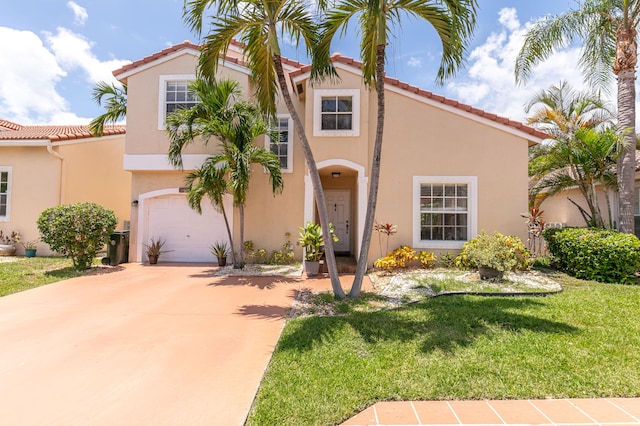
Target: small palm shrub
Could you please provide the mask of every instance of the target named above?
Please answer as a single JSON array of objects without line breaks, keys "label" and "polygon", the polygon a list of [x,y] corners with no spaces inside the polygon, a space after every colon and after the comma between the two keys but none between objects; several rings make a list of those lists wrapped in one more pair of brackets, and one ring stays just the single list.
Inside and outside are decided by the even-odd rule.
[{"label": "small palm shrub", "polygon": [[637,279],[635,275],[640,268],[640,241],[635,235],[619,233],[615,231],[599,229],[573,228],[549,229],[543,232],[544,237],[559,269],[578,278],[612,283],[625,282],[633,282]]},{"label": "small palm shrub", "polygon": [[60,253],[71,259],[76,270],[84,270],[91,266],[92,260],[108,241],[118,222],[113,211],[94,203],[76,203],[78,204],[62,205],[46,209],[40,215],[37,221],[38,228],[42,236],[41,241],[47,243],[53,251]]},{"label": "small palm shrub", "polygon": [[495,269],[500,272],[523,270],[529,269],[529,252],[520,239],[515,236],[506,236],[496,231],[493,235],[487,235],[483,230],[478,236],[470,240],[465,243],[461,252],[456,259],[456,266],[465,269],[476,269],[480,267],[487,267]]}]

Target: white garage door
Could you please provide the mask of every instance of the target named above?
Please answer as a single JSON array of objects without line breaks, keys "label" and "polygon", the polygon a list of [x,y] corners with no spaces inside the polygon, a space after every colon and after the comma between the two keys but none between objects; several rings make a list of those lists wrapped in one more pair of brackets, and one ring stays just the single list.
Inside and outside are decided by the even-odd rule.
[{"label": "white garage door", "polygon": [[[209,246],[218,241],[224,241],[229,242],[222,214],[215,211],[207,198],[202,202],[202,216],[189,207],[184,194],[176,194],[157,197],[149,199],[147,241],[151,238],[161,238],[167,240],[164,249],[170,251],[160,256],[160,262],[216,262],[215,258],[210,252]],[[230,200],[225,200],[225,206],[232,228],[232,218],[233,212]]]}]

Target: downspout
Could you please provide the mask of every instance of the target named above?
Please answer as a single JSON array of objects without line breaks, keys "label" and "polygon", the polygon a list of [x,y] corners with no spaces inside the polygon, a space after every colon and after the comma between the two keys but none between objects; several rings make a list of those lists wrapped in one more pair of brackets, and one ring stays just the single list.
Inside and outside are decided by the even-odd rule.
[{"label": "downspout", "polygon": [[53,156],[60,160],[60,173],[59,177],[58,200],[58,205],[62,205],[63,197],[64,170],[64,157],[58,152],[53,150],[53,146],[50,141],[46,146],[49,153]]}]

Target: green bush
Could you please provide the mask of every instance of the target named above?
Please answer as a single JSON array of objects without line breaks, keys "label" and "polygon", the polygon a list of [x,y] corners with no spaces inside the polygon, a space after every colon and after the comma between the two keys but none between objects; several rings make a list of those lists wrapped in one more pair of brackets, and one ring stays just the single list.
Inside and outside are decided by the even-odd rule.
[{"label": "green bush", "polygon": [[40,215],[37,222],[38,228],[42,236],[41,240],[49,245],[52,250],[64,255],[72,260],[75,269],[80,270],[87,269],[91,264],[98,251],[107,243],[117,224],[117,219],[113,211],[93,203],[76,203],[78,204],[62,205],[46,209]]},{"label": "green bush", "polygon": [[634,281],[636,272],[640,269],[640,240],[632,234],[622,234],[615,231],[596,229],[574,228],[550,229],[544,231],[543,235],[548,245],[549,250],[555,258],[558,268],[578,278],[614,283]]},{"label": "green bush", "polygon": [[482,231],[478,236],[466,242],[460,254],[456,260],[456,265],[461,268],[466,269],[475,269],[481,266],[490,267],[502,272],[529,269],[529,253],[519,237],[513,236],[506,236],[496,231],[491,237]]}]

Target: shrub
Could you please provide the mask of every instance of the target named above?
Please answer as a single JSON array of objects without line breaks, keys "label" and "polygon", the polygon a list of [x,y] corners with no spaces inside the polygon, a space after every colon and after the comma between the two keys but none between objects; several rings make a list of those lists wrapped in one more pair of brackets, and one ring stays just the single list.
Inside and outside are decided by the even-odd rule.
[{"label": "shrub", "polygon": [[567,228],[563,229],[548,229],[543,232],[543,236],[547,241],[549,250],[556,260],[558,268],[578,278],[607,282],[632,282],[635,278],[635,274],[640,268],[640,240],[632,234],[622,234],[615,231],[596,229],[574,228]]},{"label": "shrub", "polygon": [[432,268],[435,266],[436,260],[437,259],[435,254],[431,252],[423,251],[421,251],[418,257],[423,268]]},{"label": "shrub", "polygon": [[400,268],[404,268],[408,262],[418,259],[416,252],[410,247],[405,245],[403,245],[398,248],[392,252],[388,252],[388,256],[379,259],[374,262],[374,267],[383,269],[388,272],[394,269]]},{"label": "shrub", "polygon": [[443,267],[448,268],[452,268],[456,267],[456,255],[452,253],[447,252],[445,253],[440,255],[438,261],[439,264]]},{"label": "shrub", "polygon": [[520,270],[525,270],[529,268],[529,252],[519,238],[515,236],[506,236],[496,231],[491,237],[482,231],[477,237],[470,240],[465,243],[461,252],[456,261],[456,265],[461,268],[468,269],[475,269],[481,266],[490,267],[502,272]]},{"label": "shrub", "polygon": [[52,250],[64,255],[72,260],[75,269],[83,270],[88,268],[99,250],[107,243],[117,224],[117,219],[113,211],[93,203],[76,203],[78,204],[62,205],[46,209],[40,215],[37,221],[38,228],[42,236],[41,240],[49,245]]}]

